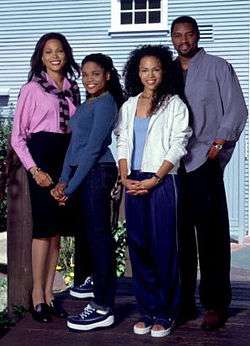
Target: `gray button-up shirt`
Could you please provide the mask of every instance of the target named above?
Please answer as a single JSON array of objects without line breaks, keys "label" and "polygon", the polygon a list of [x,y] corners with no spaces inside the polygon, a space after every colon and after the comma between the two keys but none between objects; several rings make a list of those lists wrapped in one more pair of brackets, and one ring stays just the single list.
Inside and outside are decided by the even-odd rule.
[{"label": "gray button-up shirt", "polygon": [[219,154],[219,159],[222,167],[224,168],[230,159],[232,155],[235,145],[245,125],[247,117],[247,110],[240,85],[236,75],[231,65],[222,58],[207,54],[204,49],[200,49],[190,62],[186,78],[184,93],[191,112],[190,116],[191,126],[193,129],[193,134],[190,140],[187,148],[188,152],[184,160],[187,172],[192,171],[201,166],[207,159],[208,152],[212,144],[215,139],[223,139],[227,141],[223,148]]}]

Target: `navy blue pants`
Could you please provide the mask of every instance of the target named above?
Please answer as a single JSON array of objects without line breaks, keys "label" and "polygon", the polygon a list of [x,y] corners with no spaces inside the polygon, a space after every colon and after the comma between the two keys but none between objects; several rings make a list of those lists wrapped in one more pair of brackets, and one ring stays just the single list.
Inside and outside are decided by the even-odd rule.
[{"label": "navy blue pants", "polygon": [[[98,164],[92,168],[82,183],[79,188],[80,205],[82,226],[82,231],[86,235],[82,238],[86,240],[91,262],[94,285],[94,301],[97,305],[105,307],[112,307],[114,302],[115,282],[114,245],[111,230],[111,198],[110,194],[117,178],[117,169],[115,163]],[[81,245],[85,248],[86,244]]]},{"label": "navy blue pants", "polygon": [[[129,250],[135,287],[135,293],[141,315],[147,315],[158,318],[171,318],[175,319],[178,312],[180,293],[177,236],[177,206],[178,184],[178,177],[173,175],[167,175],[163,182],[150,191],[149,194],[142,196],[133,196],[126,194],[125,204],[126,212],[126,222],[128,237]],[[131,175],[131,179],[142,180],[152,177],[152,173],[144,173],[137,171],[132,171]]]}]

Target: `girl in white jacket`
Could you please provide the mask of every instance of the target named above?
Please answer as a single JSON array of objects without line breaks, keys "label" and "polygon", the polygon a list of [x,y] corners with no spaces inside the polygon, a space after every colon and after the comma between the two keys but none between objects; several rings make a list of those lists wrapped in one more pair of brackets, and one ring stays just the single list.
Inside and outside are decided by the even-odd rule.
[{"label": "girl in white jacket", "polygon": [[133,50],[124,68],[125,88],[129,98],[123,105],[120,111],[119,121],[116,130],[119,167],[121,180],[126,189],[126,197],[125,201],[128,242],[135,286],[135,291],[141,317],[134,327],[134,333],[143,334],[150,332],[152,337],[160,337],[170,334],[178,313],[180,290],[178,258],[177,229],[178,194],[178,177],[177,172],[180,160],[186,153],[186,146],[191,133],[188,123],[188,109],[178,96],[174,94],[174,77],[172,73],[172,54],[167,46],[152,46],[148,45]]}]

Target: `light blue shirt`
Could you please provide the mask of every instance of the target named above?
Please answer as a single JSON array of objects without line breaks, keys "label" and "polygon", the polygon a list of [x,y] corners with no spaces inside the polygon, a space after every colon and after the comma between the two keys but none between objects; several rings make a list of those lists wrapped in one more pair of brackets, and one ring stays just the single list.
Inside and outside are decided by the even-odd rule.
[{"label": "light blue shirt", "polygon": [[135,170],[140,170],[141,168],[142,159],[145,142],[147,134],[148,127],[150,119],[150,117],[139,117],[135,116],[134,123],[134,136],[133,140],[134,142],[133,148],[132,163],[132,169]]}]

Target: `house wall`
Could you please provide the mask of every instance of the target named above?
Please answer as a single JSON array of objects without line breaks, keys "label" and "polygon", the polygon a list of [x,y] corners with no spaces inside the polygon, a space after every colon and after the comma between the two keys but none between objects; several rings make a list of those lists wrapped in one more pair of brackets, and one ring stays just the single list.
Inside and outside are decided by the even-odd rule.
[{"label": "house wall", "polygon": [[[20,86],[26,81],[29,68],[29,61],[35,45],[40,36],[46,32],[55,31],[63,33],[68,39],[73,48],[74,56],[79,63],[86,54],[97,52],[101,52],[111,55],[117,68],[121,71],[130,51],[138,45],[148,43],[154,44],[159,43],[171,44],[167,29],[175,17],[185,14],[194,16],[200,25],[213,25],[213,39],[201,41],[201,45],[209,52],[225,58],[232,63],[239,77],[247,102],[249,98],[249,31],[248,27],[249,5],[249,0],[231,1],[212,0],[208,1],[196,0],[168,0],[168,6],[169,20],[165,32],[119,33],[109,33],[111,11],[110,0],[73,0],[67,1],[55,0],[51,1],[43,0],[1,0],[0,15],[0,93],[9,90],[10,94],[9,104],[5,111],[9,113],[9,107],[14,107]],[[238,144],[233,157],[225,173],[225,178],[230,218],[230,223],[232,236],[242,240],[248,231],[249,188],[248,179],[248,128]]]}]

